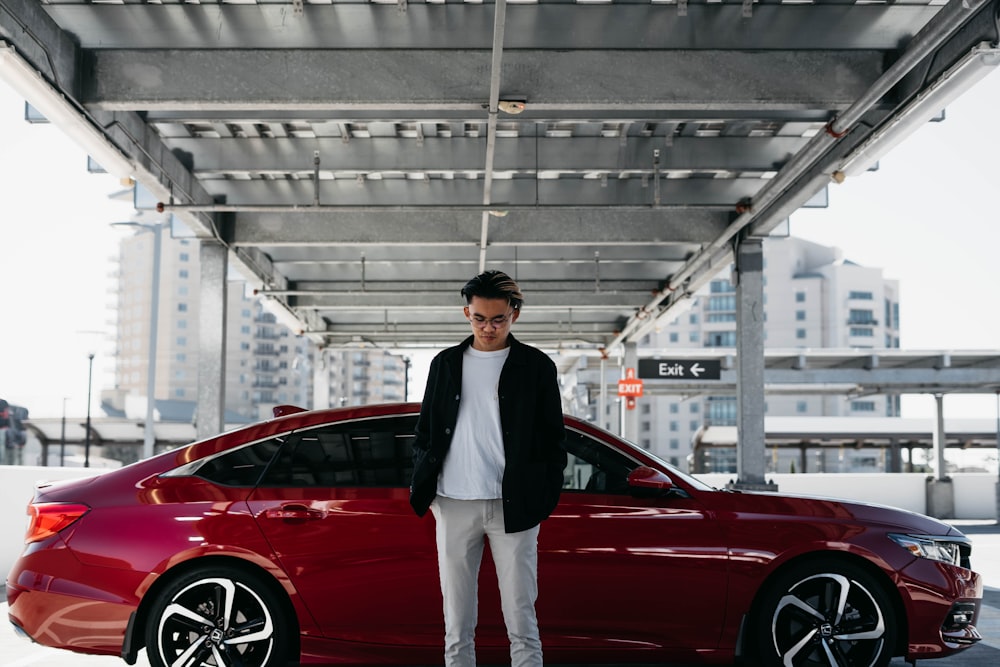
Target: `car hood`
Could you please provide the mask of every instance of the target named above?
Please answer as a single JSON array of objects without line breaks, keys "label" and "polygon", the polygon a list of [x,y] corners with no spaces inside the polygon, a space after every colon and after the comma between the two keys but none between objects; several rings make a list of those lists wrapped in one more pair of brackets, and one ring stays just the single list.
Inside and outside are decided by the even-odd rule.
[{"label": "car hood", "polygon": [[892,506],[836,498],[752,491],[727,491],[715,492],[725,495],[734,511],[745,513],[783,515],[805,518],[846,520],[899,532],[933,535],[962,535],[961,531],[942,521],[922,514]]}]

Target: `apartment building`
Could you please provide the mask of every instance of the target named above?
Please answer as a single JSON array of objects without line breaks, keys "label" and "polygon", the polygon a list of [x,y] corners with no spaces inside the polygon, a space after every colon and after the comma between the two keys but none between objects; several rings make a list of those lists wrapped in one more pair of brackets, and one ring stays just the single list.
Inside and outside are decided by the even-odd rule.
[{"label": "apartment building", "polygon": [[[882,269],[862,266],[845,259],[842,250],[794,238],[769,238],[764,241],[764,337],[766,349],[827,348],[850,349],[898,348],[900,338],[899,287],[897,281],[884,278]],[[733,393],[707,396],[648,396],[638,400],[638,443],[685,471],[691,467],[692,438],[706,425],[736,425],[737,403]],[[723,272],[695,295],[691,309],[641,340],[638,351],[640,358],[659,352],[680,349],[734,349],[736,344],[736,292],[729,271]],[[840,395],[767,395],[766,414],[776,416],[892,417],[901,414],[898,396],[869,396],[854,399]],[[712,453],[713,460],[699,462],[699,471],[735,472],[735,451]],[[600,421],[605,428],[617,429],[620,418],[620,404],[610,400]],[[840,463],[842,471],[867,470],[871,461],[859,459]],[[581,375],[595,381],[593,368]],[[776,458],[772,468],[779,469],[782,464]],[[596,415],[596,406],[591,405],[591,414]]]}]

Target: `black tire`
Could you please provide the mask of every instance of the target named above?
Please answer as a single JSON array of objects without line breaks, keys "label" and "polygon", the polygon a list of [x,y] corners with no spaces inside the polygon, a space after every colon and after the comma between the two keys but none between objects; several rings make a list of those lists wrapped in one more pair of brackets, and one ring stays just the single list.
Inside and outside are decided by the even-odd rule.
[{"label": "black tire", "polygon": [[170,582],[152,605],[145,630],[147,656],[151,667],[274,667],[288,662],[289,628],[280,598],[260,576],[236,569],[221,567],[207,567],[186,574]]},{"label": "black tire", "polygon": [[815,562],[802,564],[779,576],[763,594],[754,625],[761,663],[767,667],[883,667],[889,663],[895,648],[898,629],[894,617],[892,602],[883,585],[863,568],[847,562]]}]

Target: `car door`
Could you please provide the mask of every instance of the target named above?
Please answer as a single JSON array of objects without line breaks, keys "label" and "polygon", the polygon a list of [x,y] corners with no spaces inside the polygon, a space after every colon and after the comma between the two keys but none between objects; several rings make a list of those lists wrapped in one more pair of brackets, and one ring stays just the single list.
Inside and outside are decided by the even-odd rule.
[{"label": "car door", "polygon": [[593,648],[625,645],[693,649],[717,646],[725,614],[728,564],[727,551],[717,523],[703,511],[697,500],[680,491],[658,497],[636,498],[625,478],[639,463],[590,435],[567,429],[567,448],[571,455],[567,484],[555,513],[542,524],[539,545],[539,596],[537,607],[546,647],[579,645],[584,639]]},{"label": "car door", "polygon": [[442,607],[438,578],[432,516],[417,518],[408,502],[408,487],[411,471],[412,416],[352,421],[290,435],[260,484],[249,497],[250,509],[286,573],[327,638],[385,645],[439,645],[443,636]]}]

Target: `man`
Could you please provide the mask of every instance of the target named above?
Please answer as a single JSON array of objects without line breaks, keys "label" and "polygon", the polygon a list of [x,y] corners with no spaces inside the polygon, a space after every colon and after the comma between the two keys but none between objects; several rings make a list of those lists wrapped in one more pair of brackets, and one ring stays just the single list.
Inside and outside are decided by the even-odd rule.
[{"label": "man", "polygon": [[460,292],[467,299],[464,312],[472,327],[472,335],[460,344],[439,353],[431,363],[414,444],[414,469],[409,500],[420,517],[430,508],[434,514],[440,578],[444,604],[446,667],[475,667],[474,635],[477,621],[478,575],[485,539],[489,539],[500,588],[502,610],[508,634],[512,667],[542,666],[542,651],[535,611],[537,592],[537,541],[540,522],[548,517],[558,503],[567,457],[562,447],[564,436],[561,400],[554,363],[543,352],[517,341],[509,332],[519,316],[524,299],[516,282],[501,271],[487,271],[471,279]]}]

